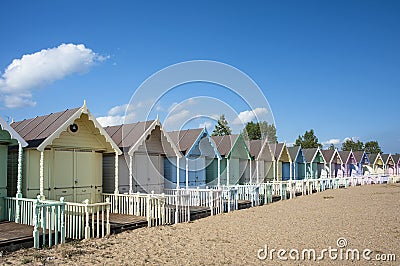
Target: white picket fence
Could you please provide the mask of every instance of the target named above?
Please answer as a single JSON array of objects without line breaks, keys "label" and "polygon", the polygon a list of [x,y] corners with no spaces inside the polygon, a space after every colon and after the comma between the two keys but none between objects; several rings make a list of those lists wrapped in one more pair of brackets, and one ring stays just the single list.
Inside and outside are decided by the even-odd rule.
[{"label": "white picket fence", "polygon": [[107,197],[106,202],[100,203],[89,204],[89,201],[87,200],[81,203],[66,202],[65,218],[66,226],[66,237],[72,239],[81,239],[98,238],[103,237],[110,234],[110,225],[109,218],[111,205]]},{"label": "white picket fence", "polygon": [[153,194],[155,193],[147,194],[138,192],[133,194],[111,194],[103,193],[103,199],[110,198],[111,208],[111,212],[115,213],[145,217],[149,227],[190,221],[189,196],[186,194],[178,192],[173,195],[159,194]]},{"label": "white picket fence", "polygon": [[[164,189],[165,194],[173,200],[176,198],[171,196],[177,195],[187,195],[188,205],[189,206],[205,207],[210,208],[211,215],[219,214],[223,212],[223,199],[222,190],[220,189],[204,188],[206,189],[198,188],[184,188],[180,189]],[[171,202],[170,205],[176,205],[175,202]]]}]

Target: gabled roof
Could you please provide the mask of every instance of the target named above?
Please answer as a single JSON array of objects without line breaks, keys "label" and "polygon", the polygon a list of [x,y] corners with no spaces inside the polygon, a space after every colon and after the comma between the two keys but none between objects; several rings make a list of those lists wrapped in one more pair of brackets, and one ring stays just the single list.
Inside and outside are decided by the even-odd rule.
[{"label": "gabled roof", "polygon": [[318,150],[318,148],[309,148],[307,149],[303,149],[303,154],[307,163],[309,163],[313,161],[315,156],[316,156],[316,154]]},{"label": "gabled roof", "polygon": [[295,162],[297,158],[301,148],[300,146],[295,146],[291,147],[288,147],[289,156],[291,157],[291,161],[294,162]]},{"label": "gabled roof", "polygon": [[149,121],[144,121],[133,123],[106,127],[105,130],[109,133],[111,137],[124,152],[128,152],[129,155],[132,155],[147,138],[156,127],[158,126],[170,145],[176,156],[180,158],[182,157],[180,152],[171,139],[169,135],[163,129],[159,120],[151,120]]},{"label": "gabled roof", "polygon": [[396,164],[400,164],[400,154],[395,154],[393,155],[392,156],[392,157],[394,161]]},{"label": "gabled roof", "polygon": [[354,157],[354,153],[351,151],[339,151],[339,153],[342,159],[343,163],[347,163],[352,156]]},{"label": "gabled roof", "polygon": [[331,161],[334,156],[336,150],[331,150],[327,149],[329,150],[321,150],[321,152],[326,162],[331,162]]},{"label": "gabled roof", "polygon": [[364,156],[367,156],[368,159],[367,153],[366,155],[365,151],[353,151],[353,154],[355,159],[357,163],[361,162]]},{"label": "gabled roof", "polygon": [[250,140],[252,141],[247,141],[246,143],[249,148],[251,156],[256,160],[263,159],[267,161],[271,161],[273,160],[272,155],[270,148],[270,145],[267,140]]},{"label": "gabled roof", "polygon": [[115,152],[121,155],[121,151],[104,129],[90,112],[86,106],[86,102],[85,100],[83,106],[79,108],[69,109],[64,111],[42,116],[38,116],[34,118],[12,123],[11,125],[28,143],[30,148],[36,148],[40,151],[44,151],[45,148],[52,143],[54,139],[58,138],[62,132],[67,130],[70,125],[83,114],[87,115],[89,119],[93,122],[95,127],[99,130],[101,135],[105,137],[106,142],[110,144]]},{"label": "gabled roof", "polygon": [[272,143],[271,145],[270,143],[270,148],[272,152],[274,155],[275,160],[279,160],[280,157],[282,153],[283,149],[285,145],[285,143]]},{"label": "gabled roof", "polygon": [[374,165],[379,158],[383,161],[381,156],[378,152],[377,154],[370,154],[368,155],[370,160],[370,164]]},{"label": "gabled roof", "polygon": [[220,154],[220,155],[225,157],[230,158],[232,150],[236,146],[239,141],[243,141],[244,147],[249,158],[251,158],[251,155],[246,144],[242,135],[240,134],[234,134],[234,135],[214,136],[212,136],[212,140],[213,139]]},{"label": "gabled roof", "polygon": [[0,119],[0,130],[4,130],[8,132],[10,134],[11,138],[16,140],[22,147],[24,147],[28,146],[28,143],[12,128],[1,116]]},{"label": "gabled roof", "polygon": [[320,148],[310,148],[308,149],[302,149],[304,157],[305,157],[307,163],[309,163],[313,162],[318,153],[321,153],[321,155],[324,161],[326,162],[326,161],[322,153]]},{"label": "gabled roof", "polygon": [[105,127],[105,130],[110,136],[113,140],[118,146],[119,148],[124,149],[128,149],[133,146],[152,124],[155,120],[150,120],[152,121],[147,121],[121,125],[111,126]]},{"label": "gabled roof", "polygon": [[213,140],[205,128],[202,129],[190,129],[178,131],[174,131],[168,132],[169,135],[171,139],[177,147],[185,156],[189,154],[193,151],[195,147],[201,140],[204,136],[205,134],[209,141],[214,151],[214,153],[218,158],[222,158],[218,151],[217,147]]},{"label": "gabled roof", "polygon": [[343,165],[343,160],[341,156],[340,155],[339,151],[336,149],[334,150],[321,150],[321,152],[326,162],[332,163],[332,159],[333,161],[335,157],[335,155],[337,155]]},{"label": "gabled roof", "polygon": [[228,156],[228,155],[231,151],[234,145],[237,140],[239,135],[235,134],[237,135],[214,136],[212,136],[212,138],[214,141],[221,156],[229,157]]},{"label": "gabled roof", "polygon": [[394,161],[391,155],[392,154],[381,154],[382,159],[386,166],[387,165],[389,164],[389,161],[395,162]]}]

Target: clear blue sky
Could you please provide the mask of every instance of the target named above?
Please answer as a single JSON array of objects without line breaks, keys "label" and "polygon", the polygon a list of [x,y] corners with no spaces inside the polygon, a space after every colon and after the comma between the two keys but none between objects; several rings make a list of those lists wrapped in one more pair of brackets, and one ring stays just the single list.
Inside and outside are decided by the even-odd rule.
[{"label": "clear blue sky", "polygon": [[[135,2],[131,1],[5,1],[0,4],[0,75],[0,114],[4,117],[11,116],[18,120],[82,105],[83,98],[87,100],[90,110],[98,117],[108,116],[111,108],[127,103],[135,89],[149,76],[167,66],[187,60],[208,59],[227,63],[245,72],[259,85],[268,100],[274,115],[280,141],[294,142],[297,136],[312,127],[321,142],[336,139],[338,143],[347,137],[356,137],[363,141],[378,140],[385,152],[400,152],[400,125],[398,121],[400,93],[400,1],[381,1],[158,1]],[[73,56],[65,59],[71,61],[72,67],[64,69],[62,74],[57,73],[58,65],[43,76],[33,77],[13,71],[13,75],[20,83],[22,78],[28,79],[17,86],[18,93],[5,83],[13,80],[4,73],[14,59],[20,59],[25,55],[34,54],[42,50],[59,47],[63,44],[82,44],[94,54],[88,67],[74,65]],[[4,99],[10,96],[20,96],[11,99],[7,106]],[[55,55],[53,60],[65,60]],[[196,96],[192,91],[187,97]],[[40,67],[33,67],[36,71],[41,71]]]}]

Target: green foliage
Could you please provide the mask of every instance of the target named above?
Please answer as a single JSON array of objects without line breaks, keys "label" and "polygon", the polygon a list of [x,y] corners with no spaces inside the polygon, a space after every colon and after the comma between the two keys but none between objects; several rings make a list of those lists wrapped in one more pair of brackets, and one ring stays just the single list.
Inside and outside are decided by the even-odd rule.
[{"label": "green foliage", "polygon": [[346,141],[342,143],[342,147],[341,150],[344,151],[362,151],[364,150],[364,146],[363,142],[359,141],[360,140],[355,141],[352,139],[347,139]]},{"label": "green foliage", "polygon": [[254,123],[253,121],[247,123],[245,129],[244,128],[245,133],[244,135],[247,140],[258,140],[267,138],[269,143],[277,143],[276,129],[274,125],[273,124],[269,125],[266,121]]},{"label": "green foliage", "polygon": [[382,151],[377,141],[369,141],[365,143],[364,148],[366,153],[381,153]]},{"label": "green foliage", "polygon": [[316,137],[313,129],[310,129],[310,131],[306,131],[304,135],[302,136],[299,135],[297,139],[296,138],[295,146],[300,146],[303,148],[315,148],[322,147],[322,145],[318,142],[318,138]]},{"label": "green foliage", "polygon": [[226,119],[225,118],[224,114],[222,114],[219,119],[217,123],[217,125],[215,125],[215,129],[213,131],[212,136],[218,136],[231,135],[231,130]]},{"label": "green foliage", "polygon": [[334,144],[330,144],[329,148],[327,149],[331,150],[335,150],[335,148]]}]

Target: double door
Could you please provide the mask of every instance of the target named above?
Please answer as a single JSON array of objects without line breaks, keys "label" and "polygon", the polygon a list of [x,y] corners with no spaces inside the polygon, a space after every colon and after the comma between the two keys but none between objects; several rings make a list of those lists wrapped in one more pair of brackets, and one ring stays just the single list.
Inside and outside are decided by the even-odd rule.
[{"label": "double door", "polygon": [[65,201],[77,202],[81,202],[87,199],[92,203],[100,200],[102,189],[102,175],[102,155],[93,151],[87,150],[54,150],[53,162],[54,166],[53,177],[51,181],[53,189],[50,190],[53,191],[54,199],[59,199],[60,197],[64,197]]}]

